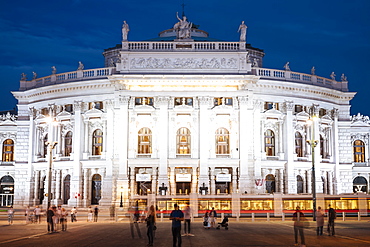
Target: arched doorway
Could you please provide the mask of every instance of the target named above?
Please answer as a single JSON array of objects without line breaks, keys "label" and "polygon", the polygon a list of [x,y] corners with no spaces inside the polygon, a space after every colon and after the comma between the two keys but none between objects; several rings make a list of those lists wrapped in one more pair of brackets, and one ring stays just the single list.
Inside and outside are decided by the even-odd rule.
[{"label": "arched doorway", "polygon": [[99,174],[95,174],[94,176],[93,174],[92,180],[91,203],[93,205],[98,205],[101,198],[101,176]]},{"label": "arched doorway", "polygon": [[297,193],[300,194],[298,193],[303,193],[303,180],[302,176],[298,175],[297,176]]},{"label": "arched doorway", "polygon": [[368,189],[367,188],[367,182],[366,178],[362,176],[360,176],[356,177],[353,181],[353,192],[355,193],[359,191],[367,193]]},{"label": "arched doorway", "polygon": [[63,183],[63,204],[67,204],[69,199],[70,199],[70,175],[67,175],[64,180]]},{"label": "arched doorway", "polygon": [[265,181],[266,189],[266,193],[270,193],[270,194],[275,192],[275,179],[274,175],[270,174],[269,173],[266,177],[266,183]]},{"label": "arched doorway", "polygon": [[3,176],[0,180],[0,205],[3,206],[11,206],[13,205],[14,195],[14,180],[11,176],[7,175],[5,176]]}]

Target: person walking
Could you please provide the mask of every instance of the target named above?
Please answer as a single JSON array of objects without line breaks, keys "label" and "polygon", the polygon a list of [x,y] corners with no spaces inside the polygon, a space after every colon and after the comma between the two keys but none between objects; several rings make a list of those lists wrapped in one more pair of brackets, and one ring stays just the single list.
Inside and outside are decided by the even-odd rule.
[{"label": "person walking", "polygon": [[177,247],[175,246],[181,247],[182,242],[181,235],[181,221],[185,220],[184,219],[184,215],[183,213],[179,208],[177,204],[174,204],[174,209],[171,213],[170,216],[170,220],[172,220],[172,229],[173,243],[173,247]]},{"label": "person walking", "polygon": [[148,244],[147,246],[153,246],[154,236],[154,232],[156,228],[156,211],[154,205],[151,205],[147,214],[146,220],[147,224],[147,228]]},{"label": "person walking", "polygon": [[54,231],[54,222],[53,220],[54,212],[52,208],[53,207],[49,207],[49,209],[48,209],[46,214],[47,218],[47,225],[48,233],[53,233]]},{"label": "person walking", "polygon": [[36,206],[34,210],[35,220],[36,223],[37,221],[40,225],[41,219],[41,208],[38,206]]},{"label": "person walking", "polygon": [[7,212],[8,216],[8,221],[9,225],[12,225],[13,224],[14,212],[13,206],[11,206],[8,210]]},{"label": "person walking", "polygon": [[99,210],[98,206],[95,206],[94,211],[94,222],[97,222],[98,220],[98,216]]},{"label": "person walking", "polygon": [[191,232],[191,225],[190,227],[191,221],[191,208],[187,205],[184,211],[184,234],[185,232],[184,236],[195,236],[189,232]]},{"label": "person walking", "polygon": [[54,206],[52,208],[54,215],[52,216],[53,222],[53,227],[55,233],[58,229],[59,218],[57,208],[58,207]]},{"label": "person walking", "polygon": [[328,234],[329,236],[333,236],[335,235],[334,222],[336,218],[336,211],[332,208],[330,204],[329,203],[328,218]]},{"label": "person walking", "polygon": [[71,210],[71,222],[75,222],[76,221],[77,223],[77,211],[76,207],[73,207]]},{"label": "person walking", "polygon": [[92,222],[93,220],[93,211],[91,207],[92,206],[89,206],[88,211],[88,216],[87,220],[88,222]]},{"label": "person walking", "polygon": [[136,206],[132,206],[130,209],[130,230],[132,238],[133,240],[135,237],[135,228],[137,233],[137,234],[140,239],[142,238],[140,227],[138,225],[138,216],[136,212],[138,211],[138,203],[136,203]]},{"label": "person walking", "polygon": [[60,216],[61,227],[62,231],[66,231],[67,229],[67,220],[68,212],[64,209],[66,208],[62,208],[61,211],[61,218]]},{"label": "person walking", "polygon": [[319,206],[317,211],[315,212],[316,216],[317,235],[318,236],[324,235],[323,234],[324,219],[325,213],[320,206]]},{"label": "person walking", "polygon": [[295,213],[293,214],[294,228],[295,242],[295,246],[298,246],[298,233],[299,233],[301,240],[301,247],[303,247],[305,246],[304,227],[303,222],[305,221],[305,217],[303,213],[303,212],[300,211],[300,207],[298,206],[297,205]]},{"label": "person walking", "polygon": [[25,216],[26,224],[29,224],[31,221],[31,211],[29,206],[27,206],[25,210]]},{"label": "person walking", "polygon": [[216,223],[217,217],[217,213],[214,208],[213,206],[212,209],[210,212],[209,217],[211,218],[209,218],[210,220],[211,228],[214,228]]}]

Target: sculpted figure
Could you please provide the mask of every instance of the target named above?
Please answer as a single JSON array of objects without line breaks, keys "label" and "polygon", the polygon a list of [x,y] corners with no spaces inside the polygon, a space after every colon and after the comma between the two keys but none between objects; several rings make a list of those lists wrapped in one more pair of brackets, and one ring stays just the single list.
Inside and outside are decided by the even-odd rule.
[{"label": "sculpted figure", "polygon": [[187,21],[187,20],[186,16],[183,16],[183,19],[180,19],[177,11],[177,19],[180,21],[174,25],[174,29],[175,29],[177,33],[177,37],[181,39],[186,39],[191,37],[191,29],[192,23]]},{"label": "sculpted figure", "polygon": [[36,79],[37,77],[37,73],[36,72],[32,72],[33,74],[33,79]]},{"label": "sculpted figure", "polygon": [[332,80],[335,80],[335,76],[336,76],[334,72],[332,72],[330,76]]},{"label": "sculpted figure", "polygon": [[246,36],[247,28],[246,23],[245,25],[243,20],[239,27],[238,32],[240,32],[240,41],[246,41]]},{"label": "sculpted figure", "polygon": [[315,75],[315,68],[314,65],[311,69],[311,75]]},{"label": "sculpted figure", "polygon": [[52,73],[53,75],[57,73],[56,67],[54,66],[50,67],[52,68]]},{"label": "sculpted figure", "polygon": [[26,81],[27,79],[27,75],[24,73],[21,74],[21,79],[22,81]]},{"label": "sculpted figure", "polygon": [[291,71],[290,70],[289,62],[288,62],[284,65],[284,69],[287,71]]},{"label": "sculpted figure", "polygon": [[344,72],[341,77],[341,80],[342,82],[347,81],[347,78],[344,74]]},{"label": "sculpted figure", "polygon": [[83,70],[84,68],[84,66],[82,62],[80,60],[79,63],[78,70]]},{"label": "sculpted figure", "polygon": [[128,35],[129,30],[130,32],[129,25],[125,22],[127,21],[123,21],[122,32],[122,37],[123,41],[127,41]]}]

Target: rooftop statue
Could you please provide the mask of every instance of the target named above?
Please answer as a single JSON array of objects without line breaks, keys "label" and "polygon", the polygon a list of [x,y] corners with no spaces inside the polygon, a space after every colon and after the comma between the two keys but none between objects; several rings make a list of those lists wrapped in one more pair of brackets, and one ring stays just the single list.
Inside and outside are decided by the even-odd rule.
[{"label": "rooftop statue", "polygon": [[334,72],[332,72],[330,76],[332,80],[336,80],[335,77],[336,76]]},{"label": "rooftop statue", "polygon": [[22,81],[26,81],[27,79],[27,75],[24,73],[21,74],[21,79]]},{"label": "rooftop statue", "polygon": [[37,79],[37,73],[36,72],[32,72],[33,74],[33,78],[34,80]]},{"label": "rooftop statue", "polygon": [[178,12],[176,13],[177,19],[180,21],[175,24],[173,29],[175,30],[177,34],[177,38],[182,39],[187,39],[191,38],[191,31],[192,23],[187,21],[187,20],[186,16],[183,16],[183,19],[179,19]]},{"label": "rooftop statue", "polygon": [[122,37],[123,41],[127,41],[128,39],[128,32],[130,31],[129,26],[126,22],[127,21],[123,21],[122,32]]},{"label": "rooftop statue", "polygon": [[291,71],[290,70],[289,62],[288,62],[284,65],[284,69],[287,71]]},{"label": "rooftop statue", "polygon": [[311,75],[315,75],[315,68],[314,65],[311,69]]},{"label": "rooftop statue", "polygon": [[55,66],[50,67],[52,68],[52,73],[54,76],[57,72],[57,70]]},{"label": "rooftop statue", "polygon": [[240,41],[246,41],[246,36],[247,28],[246,23],[245,25],[243,20],[239,27],[238,32],[240,32]]},{"label": "rooftop statue", "polygon": [[347,81],[347,78],[344,74],[344,72],[341,77],[341,81],[343,82]]},{"label": "rooftop statue", "polygon": [[78,70],[83,70],[84,69],[84,65],[80,60],[79,63]]}]

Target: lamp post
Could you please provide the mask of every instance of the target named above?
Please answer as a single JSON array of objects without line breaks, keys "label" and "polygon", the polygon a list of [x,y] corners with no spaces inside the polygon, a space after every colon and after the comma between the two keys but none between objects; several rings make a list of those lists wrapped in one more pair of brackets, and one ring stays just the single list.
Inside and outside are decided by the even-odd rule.
[{"label": "lamp post", "polygon": [[306,141],[308,142],[311,147],[312,163],[312,173],[311,175],[312,189],[313,213],[313,221],[316,221],[316,214],[315,216],[316,208],[316,187],[315,168],[315,147],[317,146],[318,142],[319,141],[315,140],[315,119],[317,118],[315,112],[315,105],[313,105],[311,109],[311,116],[309,120],[312,126],[311,127],[311,139]]},{"label": "lamp post", "polygon": [[55,147],[57,144],[57,142],[47,142],[48,159],[48,170],[49,168],[48,177],[48,190],[47,209],[49,209],[51,204],[51,188],[52,170],[52,162],[53,160],[52,151]]},{"label": "lamp post", "polygon": [[123,187],[121,187],[120,194],[120,206],[122,209],[123,205]]}]

